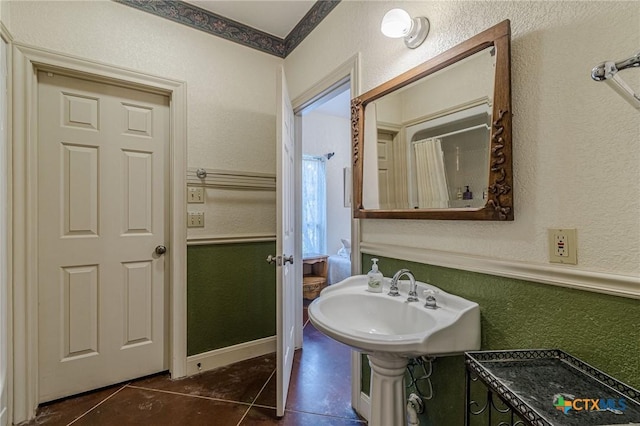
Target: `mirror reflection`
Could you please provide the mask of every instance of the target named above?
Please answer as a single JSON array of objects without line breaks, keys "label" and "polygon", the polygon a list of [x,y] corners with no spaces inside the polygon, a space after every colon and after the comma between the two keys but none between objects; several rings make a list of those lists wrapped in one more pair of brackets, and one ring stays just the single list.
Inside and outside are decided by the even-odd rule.
[{"label": "mirror reflection", "polygon": [[496,61],[495,47],[491,46],[367,104],[364,114],[363,205],[364,209],[482,209],[487,203],[490,177],[491,129]]}]

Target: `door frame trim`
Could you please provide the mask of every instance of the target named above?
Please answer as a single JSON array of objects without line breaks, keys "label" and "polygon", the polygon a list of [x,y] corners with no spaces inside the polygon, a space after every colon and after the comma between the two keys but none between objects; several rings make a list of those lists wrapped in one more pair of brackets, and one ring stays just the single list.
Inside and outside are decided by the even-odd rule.
[{"label": "door frame trim", "polygon": [[0,302],[0,327],[0,343],[6,343],[5,348],[0,348],[3,352],[0,356],[0,370],[4,370],[5,383],[0,383],[0,425],[12,424],[13,406],[12,407],[13,397],[12,392],[13,375],[12,371],[13,359],[12,349],[13,345],[12,338],[12,294],[11,284],[12,280],[13,240],[11,224],[12,220],[13,187],[12,176],[13,171],[11,162],[12,152],[12,107],[11,103],[12,95],[12,52],[13,38],[4,24],[0,21],[0,38],[6,45],[6,65],[7,69],[6,84],[6,93],[0,93],[5,99],[6,110],[4,116],[6,127],[3,135],[6,139],[5,156],[0,167],[0,172],[5,174],[5,186],[4,191],[6,212],[3,219],[6,232],[6,239],[0,242],[3,245],[6,269],[4,273],[4,281],[0,278],[0,293],[4,292],[6,299]]},{"label": "door frame trim", "polygon": [[[297,150],[296,183],[296,192],[301,194],[301,178],[302,140],[301,125],[302,119],[301,114],[304,109],[312,104],[323,96],[341,86],[348,79],[350,86],[351,97],[356,97],[361,94],[360,85],[360,53],[356,53],[319,81],[292,100],[296,123],[295,145]],[[351,406],[368,420],[369,409],[368,404],[361,397],[361,361],[359,352],[351,350]],[[362,269],[360,244],[361,238],[361,231],[360,220],[352,217],[351,222],[351,271],[352,275],[360,274]],[[303,341],[303,330],[300,326],[296,333],[296,348],[302,347]],[[302,212],[300,200],[296,205],[296,216],[297,224],[301,224]],[[296,324],[302,324],[302,304],[300,303],[296,310]],[[296,242],[299,253],[301,253],[302,241],[301,235],[296,235]],[[302,286],[298,286],[296,300],[302,300]]]},{"label": "door frame trim", "polygon": [[9,336],[13,339],[13,390],[13,422],[18,423],[33,418],[38,404],[38,311],[37,262],[33,260],[37,249],[37,72],[42,70],[53,71],[98,82],[118,85],[165,95],[170,98],[169,169],[169,207],[168,263],[169,301],[168,305],[169,325],[169,367],[173,378],[186,375],[186,185],[186,83],[107,64],[18,43],[13,43],[13,131],[12,154],[13,180],[13,280],[12,284],[13,306],[13,327]]}]

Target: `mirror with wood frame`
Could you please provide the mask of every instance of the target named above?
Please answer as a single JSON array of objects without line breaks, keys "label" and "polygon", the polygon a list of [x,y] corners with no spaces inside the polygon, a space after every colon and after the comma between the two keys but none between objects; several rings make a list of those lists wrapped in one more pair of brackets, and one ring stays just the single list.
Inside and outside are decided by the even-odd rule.
[{"label": "mirror with wood frame", "polygon": [[359,218],[471,220],[513,220],[513,183],[511,134],[510,23],[506,20],[351,101],[354,217]]}]

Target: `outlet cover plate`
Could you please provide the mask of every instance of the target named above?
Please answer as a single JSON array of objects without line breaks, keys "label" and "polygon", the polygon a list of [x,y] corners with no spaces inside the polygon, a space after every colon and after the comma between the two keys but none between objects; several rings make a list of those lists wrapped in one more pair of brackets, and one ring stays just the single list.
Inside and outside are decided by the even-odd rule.
[{"label": "outlet cover plate", "polygon": [[549,251],[549,261],[552,263],[556,263],[576,265],[577,263],[577,230],[565,228],[559,229],[552,229],[548,229]]}]

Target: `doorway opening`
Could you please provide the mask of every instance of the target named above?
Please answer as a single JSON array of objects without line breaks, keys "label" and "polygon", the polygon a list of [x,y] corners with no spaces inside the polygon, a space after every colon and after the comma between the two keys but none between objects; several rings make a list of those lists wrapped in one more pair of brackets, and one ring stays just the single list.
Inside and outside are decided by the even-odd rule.
[{"label": "doorway opening", "polygon": [[329,89],[299,112],[301,157],[301,217],[302,248],[303,268],[302,299],[304,314],[309,303],[317,297],[323,288],[341,281],[351,275],[351,252],[352,214],[350,197],[351,181],[351,148],[350,101],[351,97],[350,80],[345,80],[335,87]]}]

